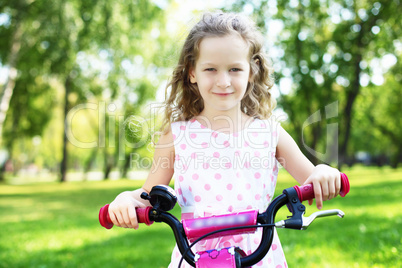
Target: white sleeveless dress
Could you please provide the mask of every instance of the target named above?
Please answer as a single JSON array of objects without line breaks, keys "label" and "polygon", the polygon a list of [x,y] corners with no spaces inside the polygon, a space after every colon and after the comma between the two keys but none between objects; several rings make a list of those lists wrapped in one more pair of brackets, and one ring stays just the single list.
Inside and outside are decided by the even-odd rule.
[{"label": "white sleeveless dress", "polygon": [[[277,179],[278,167],[275,155],[278,138],[277,132],[279,123],[273,119],[264,120],[254,119],[247,128],[239,132],[230,134],[214,131],[194,120],[175,122],[171,124],[175,150],[175,164],[174,169],[175,189],[182,212],[182,219],[217,215],[246,210],[255,209],[264,212],[273,197]],[[249,255],[258,247],[262,232],[260,227],[255,233],[214,238],[201,241],[193,248],[193,252],[200,252],[210,249],[237,246]],[[286,261],[276,230],[271,248],[265,258],[252,267],[268,267],[283,268],[287,267]],[[180,253],[176,245],[173,252],[169,268],[177,268],[181,257]],[[182,267],[192,267],[183,260]]]}]

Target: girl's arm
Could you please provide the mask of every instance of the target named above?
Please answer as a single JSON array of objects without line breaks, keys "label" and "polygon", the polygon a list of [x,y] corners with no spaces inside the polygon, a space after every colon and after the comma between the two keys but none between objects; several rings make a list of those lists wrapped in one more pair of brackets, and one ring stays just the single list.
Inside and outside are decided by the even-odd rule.
[{"label": "girl's arm", "polygon": [[[338,195],[341,187],[340,174],[337,169],[324,165],[320,165],[314,166],[300,150],[293,138],[280,126],[279,129],[279,138],[276,153],[276,158],[281,164],[301,185],[311,183],[313,184],[316,202],[318,210],[322,208],[322,202],[333,198]],[[312,205],[312,200],[309,200],[309,204]]]},{"label": "girl's arm", "polygon": [[174,156],[175,154],[173,140],[173,134],[170,132],[161,136],[155,148],[152,167],[142,188],[132,191],[126,191],[119,194],[109,206],[109,216],[114,225],[126,228],[131,228],[138,229],[138,223],[135,208],[138,207],[145,207],[150,205],[148,201],[144,200],[140,197],[141,193],[145,191],[149,193],[153,186],[161,184],[168,185],[174,173]]}]

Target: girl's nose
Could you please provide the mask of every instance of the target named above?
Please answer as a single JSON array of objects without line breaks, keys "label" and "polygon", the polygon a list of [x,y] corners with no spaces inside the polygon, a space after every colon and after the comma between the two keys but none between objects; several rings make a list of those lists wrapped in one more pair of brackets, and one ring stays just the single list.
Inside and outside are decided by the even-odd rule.
[{"label": "girl's nose", "polygon": [[217,78],[216,85],[218,87],[223,88],[227,88],[231,85],[229,73],[228,75],[226,72],[222,72],[224,73],[219,74]]}]

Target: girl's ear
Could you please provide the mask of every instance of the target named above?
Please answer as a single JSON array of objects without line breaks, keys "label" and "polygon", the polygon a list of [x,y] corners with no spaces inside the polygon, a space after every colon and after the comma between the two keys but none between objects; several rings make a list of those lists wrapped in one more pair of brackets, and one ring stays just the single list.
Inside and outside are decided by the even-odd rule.
[{"label": "girl's ear", "polygon": [[191,68],[189,72],[190,80],[190,82],[194,84],[198,82],[197,81],[194,68]]}]

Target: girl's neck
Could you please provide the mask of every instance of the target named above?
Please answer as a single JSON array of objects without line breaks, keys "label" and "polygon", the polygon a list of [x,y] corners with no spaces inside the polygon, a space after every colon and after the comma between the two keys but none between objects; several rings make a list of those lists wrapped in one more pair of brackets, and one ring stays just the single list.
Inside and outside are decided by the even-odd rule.
[{"label": "girl's neck", "polygon": [[228,111],[216,113],[208,110],[204,109],[195,119],[205,126],[213,130],[229,134],[239,132],[244,129],[248,127],[248,126],[253,120],[253,118],[245,114],[239,109],[235,111]]}]

